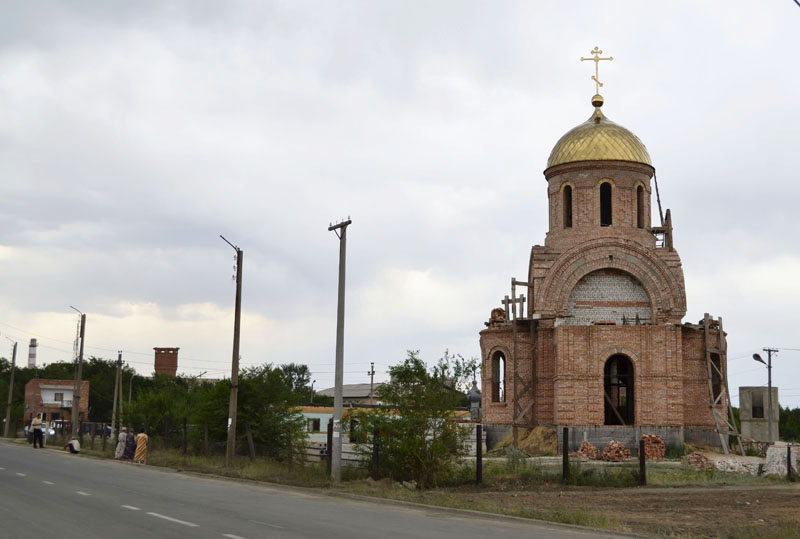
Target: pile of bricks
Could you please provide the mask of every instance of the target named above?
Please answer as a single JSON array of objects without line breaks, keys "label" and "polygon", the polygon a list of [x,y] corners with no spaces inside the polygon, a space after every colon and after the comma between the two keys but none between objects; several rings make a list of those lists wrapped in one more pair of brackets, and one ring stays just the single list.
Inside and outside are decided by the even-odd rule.
[{"label": "pile of bricks", "polygon": [[714,463],[707,457],[703,454],[699,452],[694,452],[687,456],[682,460],[687,464],[693,468],[697,470],[711,470],[715,469]]},{"label": "pile of bricks", "polygon": [[582,441],[580,446],[576,453],[576,456],[585,461],[590,460],[599,460],[601,457],[601,453],[599,449],[591,443],[586,440]]},{"label": "pile of bricks", "polygon": [[645,434],[641,436],[640,440],[644,440],[645,444],[644,451],[646,461],[647,460],[663,461],[664,459],[666,448],[665,442],[661,436],[654,434]]},{"label": "pile of bricks", "polygon": [[625,447],[621,442],[612,439],[608,444],[603,451],[601,458],[606,461],[613,461],[618,462],[631,459],[631,455],[630,450]]}]

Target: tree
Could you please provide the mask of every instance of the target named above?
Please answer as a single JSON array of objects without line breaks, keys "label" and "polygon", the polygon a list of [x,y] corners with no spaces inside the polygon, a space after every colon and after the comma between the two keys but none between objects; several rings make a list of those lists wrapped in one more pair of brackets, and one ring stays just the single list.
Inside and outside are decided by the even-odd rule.
[{"label": "tree", "polygon": [[301,364],[289,363],[280,366],[280,371],[283,375],[292,395],[292,402],[301,402],[310,400],[311,389],[310,385],[311,379],[311,373],[306,365]]},{"label": "tree", "polygon": [[455,408],[465,401],[465,395],[458,389],[467,385],[474,370],[475,359],[465,360],[460,356],[451,356],[448,351],[429,372],[428,366],[419,357],[419,351],[409,351],[403,363],[389,368],[390,381],[377,390],[378,397],[387,406],[374,410],[357,412],[353,416],[361,429],[366,429],[366,443],[359,447],[365,454],[370,452],[366,445],[372,445],[374,431],[379,432],[379,472],[396,480],[414,479],[421,487],[437,486],[450,472],[457,461],[465,452],[464,443],[468,430],[457,423]]}]

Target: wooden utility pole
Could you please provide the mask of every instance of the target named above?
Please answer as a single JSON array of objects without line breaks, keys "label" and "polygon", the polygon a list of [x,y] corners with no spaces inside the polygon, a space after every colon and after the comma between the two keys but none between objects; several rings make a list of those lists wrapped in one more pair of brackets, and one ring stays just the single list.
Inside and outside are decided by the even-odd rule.
[{"label": "wooden utility pole", "polygon": [[[71,417],[72,427],[72,433],[74,437],[80,431],[76,427],[80,428],[79,413],[80,415],[80,403],[82,380],[82,367],[84,347],[85,328],[86,320],[86,315],[78,311],[80,315],[79,351],[76,372],[75,387],[73,393]],[[72,308],[77,311],[73,306]]]},{"label": "wooden utility pole", "polygon": [[122,352],[118,350],[118,356],[115,380],[115,385],[113,403],[112,409],[111,426],[111,431],[113,437],[115,430],[116,422],[117,402],[120,395],[119,387],[120,383],[121,366],[122,356]]},{"label": "wooden utility pole", "polygon": [[341,454],[342,450],[341,425],[343,406],[343,351],[345,304],[345,279],[346,257],[346,231],[351,222],[349,218],[345,221],[329,226],[328,230],[336,233],[340,241],[337,321],[336,351],[335,374],[334,403],[332,442],[331,477],[338,483],[341,479]]},{"label": "wooden utility pole", "polygon": [[240,331],[241,313],[241,301],[242,281],[243,251],[239,248],[220,235],[220,237],[234,249],[237,255],[236,272],[236,285],[234,329],[230,391],[228,436],[227,440],[226,455],[226,466],[230,468],[235,454],[235,448],[237,415],[238,383]]},{"label": "wooden utility pole", "polygon": [[371,365],[370,370],[367,374],[370,376],[370,387],[369,400],[370,404],[374,404],[373,390],[374,388],[374,373],[375,375],[374,366],[374,361],[369,364]]},{"label": "wooden utility pole", "polygon": [[7,404],[4,429],[4,437],[9,438],[9,433],[12,404],[13,390],[15,363],[17,347],[17,342],[12,340],[13,344],[12,360]]}]

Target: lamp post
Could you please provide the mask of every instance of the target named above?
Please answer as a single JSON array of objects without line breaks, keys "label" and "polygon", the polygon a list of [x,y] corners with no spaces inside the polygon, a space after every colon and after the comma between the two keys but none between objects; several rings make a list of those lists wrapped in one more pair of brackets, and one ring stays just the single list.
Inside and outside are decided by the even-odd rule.
[{"label": "lamp post", "polygon": [[341,482],[341,454],[342,450],[341,425],[343,402],[342,388],[343,384],[343,358],[345,299],[346,238],[347,227],[351,224],[350,218],[335,225],[329,226],[328,231],[334,231],[338,236],[340,243],[338,291],[336,350],[334,388],[334,402],[331,460],[331,476],[335,482]]},{"label": "lamp post", "polygon": [[235,454],[235,447],[237,419],[238,383],[239,359],[240,333],[241,311],[242,274],[243,256],[243,251],[221,235],[219,236],[236,251],[237,256],[236,271],[236,286],[234,327],[232,361],[230,396],[229,402],[228,433],[226,448],[226,467],[231,467]]},{"label": "lamp post", "polygon": [[12,361],[10,374],[8,398],[7,405],[4,428],[4,437],[9,438],[9,433],[11,413],[12,403],[13,389],[15,365],[17,346],[17,342],[6,336],[6,338],[13,343]]},{"label": "lamp post", "polygon": [[72,435],[80,435],[82,440],[82,434],[79,434],[81,426],[80,417],[80,405],[82,382],[82,367],[84,348],[84,343],[86,319],[86,315],[73,306],[69,307],[80,314],[79,347],[79,354],[77,359],[75,385],[74,387],[71,414]]},{"label": "lamp post", "polygon": [[314,392],[314,385],[316,381],[317,380],[313,380],[311,384],[311,390],[310,403],[313,404]]},{"label": "lamp post", "polygon": [[771,385],[771,357],[773,352],[778,353],[777,349],[765,348],[762,350],[768,353],[768,361],[766,363],[758,353],[753,354],[753,359],[767,366],[768,372],[768,424],[767,422],[768,430],[768,443],[774,442],[772,425],[773,417],[773,409]]}]

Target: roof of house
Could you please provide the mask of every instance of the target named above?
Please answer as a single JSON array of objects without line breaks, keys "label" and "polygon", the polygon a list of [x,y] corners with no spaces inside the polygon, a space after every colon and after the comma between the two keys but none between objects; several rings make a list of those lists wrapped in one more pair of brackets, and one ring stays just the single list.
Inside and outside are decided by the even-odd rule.
[{"label": "roof of house", "polygon": [[[345,384],[342,386],[343,398],[368,398],[370,395],[370,383],[364,383],[362,384]],[[331,387],[315,392],[320,395],[333,397],[335,388]],[[373,394],[383,384],[381,383],[375,383],[373,386]]]}]

